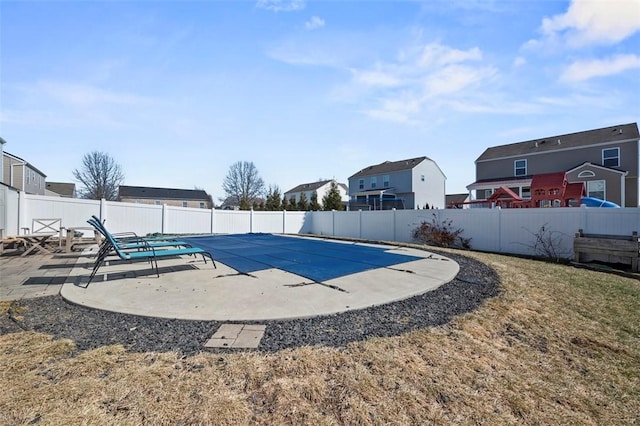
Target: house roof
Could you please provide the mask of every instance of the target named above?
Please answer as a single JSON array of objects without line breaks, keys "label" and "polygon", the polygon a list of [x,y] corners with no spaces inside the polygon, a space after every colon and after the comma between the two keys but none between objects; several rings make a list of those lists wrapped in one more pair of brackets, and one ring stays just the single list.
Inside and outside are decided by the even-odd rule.
[{"label": "house roof", "polygon": [[567,173],[573,172],[581,168],[588,167],[592,167],[597,168],[611,172],[620,173],[618,174],[627,175],[629,171],[625,171],[605,166],[597,164],[590,162],[584,162],[579,165],[568,170],[567,169]]},{"label": "house roof", "polygon": [[164,188],[133,186],[129,186],[119,185],[119,198],[157,199],[190,200],[208,200],[209,198],[208,194],[203,190],[176,189]]},{"label": "house roof", "polygon": [[571,148],[581,147],[611,142],[634,140],[640,139],[637,123],[626,124],[585,131],[561,135],[553,136],[521,142],[487,148],[477,159],[476,162],[519,156],[537,153],[549,152]]},{"label": "house roof", "polygon": [[411,170],[423,161],[427,160],[434,161],[425,156],[398,161],[390,162],[392,161],[386,161],[377,165],[368,166],[350,177],[349,179],[359,177],[376,175],[407,170]]},{"label": "house roof", "polygon": [[555,173],[549,173],[534,175],[532,179],[531,186],[532,189],[537,188],[543,188],[556,187],[560,188],[563,187],[566,179],[566,172],[557,172]]},{"label": "house roof", "polygon": [[583,182],[576,182],[574,183],[568,183],[564,193],[564,198],[569,198],[578,199],[586,195],[585,186]]},{"label": "house roof", "polygon": [[3,151],[3,155],[10,157],[26,165],[33,170],[42,176],[46,178],[46,175],[30,163],[25,160],[6,151]]},{"label": "house roof", "polygon": [[75,190],[75,183],[51,182],[46,182],[46,189],[62,196],[69,197],[73,197]]},{"label": "house roof", "polygon": [[460,194],[449,194],[445,196],[445,204],[446,206],[464,203],[470,195],[467,193],[462,193]]},{"label": "house roof", "polygon": [[290,190],[285,192],[285,194],[290,193],[308,191],[314,191],[331,182],[331,180],[320,180],[322,181],[318,181],[309,183],[305,183],[298,185]]}]

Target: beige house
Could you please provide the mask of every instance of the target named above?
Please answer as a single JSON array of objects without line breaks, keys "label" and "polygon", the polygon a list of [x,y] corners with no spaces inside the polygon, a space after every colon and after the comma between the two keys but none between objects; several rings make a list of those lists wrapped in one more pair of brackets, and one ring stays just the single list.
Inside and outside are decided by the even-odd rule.
[{"label": "beige house", "polygon": [[125,202],[147,204],[164,205],[194,208],[212,208],[211,197],[203,190],[174,189],[166,188],[143,187],[137,186],[127,186],[121,185],[119,188],[118,201]]},{"label": "beige house", "polygon": [[549,173],[566,172],[568,181],[572,183],[583,182],[588,196],[613,202],[623,207],[639,207],[639,145],[640,137],[637,122],[568,134],[551,136],[543,138],[488,148],[476,161],[476,181],[466,187],[473,200],[487,200],[499,187],[506,187],[524,199],[531,198],[531,182],[534,175]]},{"label": "beige house", "polygon": [[2,153],[2,182],[7,185],[15,188],[29,194],[41,195],[45,195],[45,183],[46,175],[39,170],[34,166],[23,159],[4,151]]},{"label": "beige house", "polygon": [[68,198],[76,198],[77,195],[76,190],[76,186],[74,183],[56,182],[46,182],[46,195],[58,196]]}]

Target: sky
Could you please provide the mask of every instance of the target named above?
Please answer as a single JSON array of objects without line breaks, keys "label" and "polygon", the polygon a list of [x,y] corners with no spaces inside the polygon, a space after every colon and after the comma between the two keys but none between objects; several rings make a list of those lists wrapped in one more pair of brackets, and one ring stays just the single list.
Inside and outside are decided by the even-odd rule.
[{"label": "sky", "polygon": [[475,178],[475,160],[491,146],[640,121],[640,0],[504,1],[495,0],[367,1],[259,0],[255,1],[0,1],[0,135],[6,142],[4,150],[28,161],[54,182],[74,182],[73,169],[81,169],[83,155],[95,151],[107,153],[123,168],[125,185],[206,190],[217,201],[225,196],[221,185],[231,166],[238,161],[253,162],[266,185],[277,185],[282,193],[300,184],[330,178],[346,184],[349,176],[370,165],[422,156],[433,158],[446,176],[446,193],[464,193]]}]

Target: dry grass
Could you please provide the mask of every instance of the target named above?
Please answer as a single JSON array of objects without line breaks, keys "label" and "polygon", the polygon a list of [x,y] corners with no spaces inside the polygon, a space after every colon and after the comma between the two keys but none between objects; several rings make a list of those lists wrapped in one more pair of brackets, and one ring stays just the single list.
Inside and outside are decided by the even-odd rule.
[{"label": "dry grass", "polygon": [[128,354],[119,346],[104,347],[72,357],[73,342],[31,332],[0,335],[0,424],[215,424],[432,424],[635,424],[640,422],[640,288],[637,280],[559,265],[479,253],[465,253],[497,269],[503,283],[503,295],[445,326],[420,330],[392,338],[383,338],[352,344],[343,349],[305,347],[272,354],[251,353],[222,355],[205,353],[183,359],[171,353]]}]

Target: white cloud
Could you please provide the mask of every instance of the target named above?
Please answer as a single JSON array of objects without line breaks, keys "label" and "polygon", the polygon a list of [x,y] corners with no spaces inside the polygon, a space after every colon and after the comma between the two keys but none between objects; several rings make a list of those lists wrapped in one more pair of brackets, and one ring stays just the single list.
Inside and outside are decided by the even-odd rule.
[{"label": "white cloud", "polygon": [[434,42],[417,48],[413,48],[403,51],[397,62],[377,63],[372,68],[352,69],[352,84],[367,88],[356,92],[361,99],[366,99],[374,106],[365,111],[369,116],[379,119],[408,124],[416,124],[425,115],[427,110],[435,105],[447,105],[455,107],[451,100],[459,99],[461,105],[481,87],[481,83],[490,81],[498,72],[495,68],[482,64],[474,65],[470,63],[482,61],[482,51],[476,47],[466,50],[456,49],[438,42]]},{"label": "white cloud", "polygon": [[443,45],[437,42],[424,45],[418,64],[423,67],[429,67],[446,65],[459,63],[471,60],[482,60],[482,54],[479,48],[475,47],[466,51],[460,50]]},{"label": "white cloud", "polygon": [[562,81],[571,82],[577,82],[586,80],[597,77],[604,77],[621,73],[628,70],[640,68],[640,56],[632,54],[627,54],[623,55],[617,55],[606,59],[577,61],[573,63],[565,69],[560,78]]},{"label": "white cloud", "polygon": [[371,71],[367,70],[362,70],[352,69],[353,81],[359,84],[367,86],[392,87],[400,85],[400,80],[395,76],[387,72],[376,70]]},{"label": "white cloud", "polygon": [[560,42],[571,48],[578,48],[589,45],[600,44],[608,45],[617,43],[629,37],[640,30],[640,0],[620,0],[614,1],[592,0],[573,0],[566,13],[543,19],[541,28],[544,38],[543,40],[532,40],[527,43],[526,47],[533,47]]},{"label": "white cloud", "polygon": [[317,29],[321,28],[325,26],[325,21],[319,17],[317,16],[312,16],[309,21],[308,20],[305,24],[306,29],[311,30]]},{"label": "white cloud", "polygon": [[526,64],[527,63],[527,59],[521,56],[519,56],[515,58],[512,65],[514,66],[512,67],[518,68]]},{"label": "white cloud", "polygon": [[270,10],[276,12],[284,12],[295,11],[304,9],[305,5],[305,0],[258,0],[256,6],[263,9]]}]

